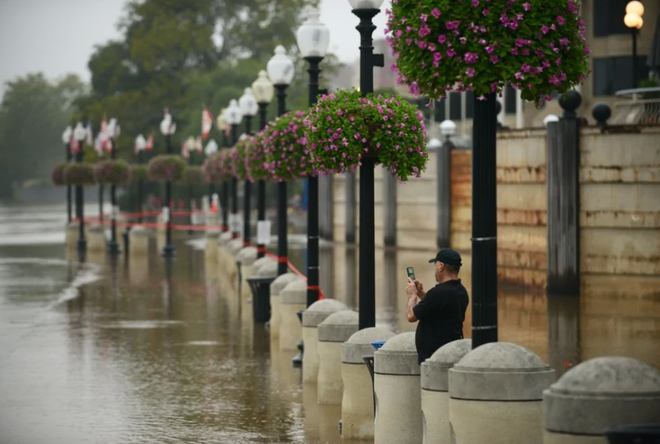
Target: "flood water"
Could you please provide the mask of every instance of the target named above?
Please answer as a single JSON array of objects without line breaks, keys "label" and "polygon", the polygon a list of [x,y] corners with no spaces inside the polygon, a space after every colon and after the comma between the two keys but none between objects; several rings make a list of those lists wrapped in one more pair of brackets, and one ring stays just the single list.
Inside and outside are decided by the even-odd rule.
[{"label": "flood water", "polygon": [[[318,406],[314,387],[302,386],[300,372],[290,365],[295,352],[282,352],[271,346],[266,328],[253,325],[239,303],[217,268],[205,262],[202,239],[180,240],[177,244],[177,258],[166,262],[154,252],[149,261],[133,263],[122,256],[113,261],[104,254],[88,255],[84,264],[66,254],[64,243],[65,210],[61,206],[0,206],[0,444],[83,443],[355,443],[338,436],[339,406]],[[500,340],[515,342],[530,348],[561,372],[593,354],[629,354],[660,366],[660,302],[658,298],[642,301],[626,300],[626,310],[620,311],[621,301],[607,301],[596,309],[573,298],[546,298],[545,292],[499,287]],[[436,253],[432,251],[377,251],[377,323],[401,333],[416,328],[405,320],[404,268],[411,265],[428,288],[433,284],[433,269],[426,261]],[[343,246],[325,246],[321,252],[322,286],[327,297],[334,297],[354,308],[357,304],[357,251]],[[304,250],[294,249],[289,253],[296,267],[304,269]],[[470,289],[469,255],[460,276]],[[470,331],[469,312],[465,330]]]}]

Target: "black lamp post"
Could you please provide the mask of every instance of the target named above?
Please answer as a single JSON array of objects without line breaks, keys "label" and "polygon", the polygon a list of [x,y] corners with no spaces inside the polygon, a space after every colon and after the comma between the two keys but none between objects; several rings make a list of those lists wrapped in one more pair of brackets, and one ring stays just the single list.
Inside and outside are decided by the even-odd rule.
[{"label": "black lamp post", "polygon": [[[165,245],[161,254],[165,257],[173,257],[175,249],[172,243],[171,226],[172,227],[170,210],[171,202],[171,191],[172,183],[168,180],[166,183],[166,188],[165,205],[163,209],[163,213],[166,219],[166,236]],[[165,136],[166,151],[169,156],[173,153],[171,140],[171,136],[176,133],[176,124],[166,108],[165,112],[165,116],[160,126],[161,133]]]},{"label": "black lamp post", "polygon": [[[222,223],[222,231],[224,232],[229,231],[229,224],[228,220],[229,212],[229,191],[227,181],[223,179],[222,183],[220,201],[221,199]],[[226,112],[226,108],[221,110],[221,111],[216,120],[216,125],[221,134],[221,148],[228,148],[228,143],[226,131],[227,127]]]},{"label": "black lamp post", "polygon": [[[143,153],[146,148],[147,142],[143,135],[141,134],[136,137],[135,144],[135,150],[137,154],[138,158],[138,164],[143,164]],[[136,210],[138,213],[138,223],[142,223],[142,214],[143,192],[143,180],[139,179],[137,183],[137,203]]]},{"label": "black lamp post", "polygon": [[[246,88],[243,94],[239,100],[239,105],[245,120],[245,134],[249,136],[251,133],[251,128],[252,118],[257,114],[258,106],[256,99],[251,88]],[[243,212],[244,216],[243,227],[243,234],[244,246],[249,246],[251,238],[251,228],[250,219],[252,187],[252,182],[248,180],[244,180],[244,207]]]},{"label": "black lamp post", "polygon": [[[286,54],[286,50],[280,45],[275,48],[275,55],[268,61],[267,68],[268,75],[275,88],[278,106],[277,114],[280,116],[286,113],[286,90],[293,79],[294,73],[294,65],[292,60]],[[288,270],[287,222],[287,181],[282,181],[277,183],[277,204],[278,226],[278,275],[285,274]]]},{"label": "black lamp post", "polygon": [[637,35],[642,27],[643,25],[643,21],[642,17],[644,13],[644,8],[643,4],[636,0],[633,0],[626,5],[626,14],[624,18],[624,24],[630,29],[632,36],[632,76],[633,88],[637,88],[638,80],[637,46]]},{"label": "black lamp post", "polygon": [[[193,167],[194,163],[194,155],[196,147],[196,142],[193,136],[189,136],[185,143],[187,148],[183,150],[185,155],[187,153],[188,161],[188,165]],[[193,224],[193,212],[194,208],[193,201],[193,184],[188,180],[187,189],[187,195],[188,205],[187,205],[189,213],[188,220],[190,226],[194,225]],[[187,230],[188,235],[192,235],[193,231],[192,229]]]},{"label": "black lamp post", "polygon": [[[116,199],[116,184],[111,184],[110,194],[111,200],[111,238],[107,250],[109,254],[114,255],[119,254],[119,246],[117,242],[117,233],[116,220],[118,215],[118,211]],[[115,161],[117,152],[115,143],[115,139],[120,135],[120,129],[116,119],[112,118],[107,128],[108,134],[108,140],[110,144],[111,159]]]},{"label": "black lamp post", "polygon": [[[231,182],[231,187],[232,203],[230,224],[232,233],[232,238],[236,239],[240,237],[240,223],[238,213],[238,180],[236,177],[232,177]],[[242,113],[237,100],[232,99],[226,113],[226,119],[231,126],[232,146],[235,146],[238,141],[238,126],[242,120]]]},{"label": "black lamp post", "polygon": [[[62,141],[65,147],[65,158],[68,164],[72,159],[71,142],[73,131],[70,125],[65,130],[62,135]],[[72,219],[72,189],[70,184],[67,184],[67,221],[70,223]]]},{"label": "black lamp post", "polygon": [[[374,185],[374,179],[375,157],[363,157],[360,166],[360,171],[359,241],[359,329],[374,327],[376,318],[375,307],[375,256]],[[360,54],[360,89],[363,95],[373,92],[373,67],[384,67],[384,55],[373,53],[373,40],[372,35],[376,27],[373,23],[373,19],[380,11],[383,0],[349,0],[355,14],[361,21],[356,28],[361,35]]]},{"label": "black lamp post", "polygon": [[[317,97],[319,93],[319,75],[321,71],[319,66],[325,55],[329,46],[330,36],[328,28],[319,21],[320,12],[316,9],[310,9],[306,20],[297,32],[297,43],[303,57],[308,63],[309,82],[308,87],[308,103],[311,108],[317,103]],[[318,177],[311,175],[308,179],[308,217],[307,272],[308,284],[306,305],[308,307],[319,299],[319,204]]]},{"label": "black lamp post", "polygon": [[[82,185],[77,185],[75,191],[76,191],[77,211],[78,212],[77,216],[79,220],[79,238],[77,246],[79,253],[83,254],[86,250],[87,246],[84,229],[84,189]],[[84,143],[86,135],[86,131],[79,121],[73,131],[73,138],[77,141],[78,147],[76,154],[76,163],[82,163],[84,159]]]},{"label": "black lamp post", "polygon": [[[265,70],[261,70],[258,75],[258,79],[253,82],[252,87],[255,98],[258,104],[259,122],[259,129],[262,130],[266,127],[267,121],[267,109],[274,96],[274,87]],[[258,226],[267,224],[265,206],[265,190],[266,184],[265,180],[261,179],[257,181],[257,208]],[[264,257],[266,250],[264,243],[258,241],[257,250],[257,254],[258,258]]]}]

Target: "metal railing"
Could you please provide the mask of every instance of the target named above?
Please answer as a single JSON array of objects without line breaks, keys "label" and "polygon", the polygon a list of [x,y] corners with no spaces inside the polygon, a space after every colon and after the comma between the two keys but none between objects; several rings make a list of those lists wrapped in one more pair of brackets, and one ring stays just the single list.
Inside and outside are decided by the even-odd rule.
[{"label": "metal railing", "polygon": [[615,125],[660,125],[660,87],[643,88],[629,89],[616,92],[615,95],[621,100],[615,103],[615,111],[613,117],[608,123]]}]

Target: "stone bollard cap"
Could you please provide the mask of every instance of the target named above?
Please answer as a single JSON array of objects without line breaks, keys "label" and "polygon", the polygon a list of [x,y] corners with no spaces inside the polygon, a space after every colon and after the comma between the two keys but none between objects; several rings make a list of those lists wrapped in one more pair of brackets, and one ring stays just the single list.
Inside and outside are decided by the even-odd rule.
[{"label": "stone bollard cap", "polygon": [[206,238],[211,239],[215,239],[217,240],[220,236],[221,232],[219,231],[207,231],[205,235]]},{"label": "stone bollard cap", "polygon": [[307,280],[298,279],[300,280],[295,280],[286,285],[280,292],[280,303],[283,305],[305,305],[307,298]]},{"label": "stone bollard cap", "polygon": [[252,265],[256,261],[257,257],[257,249],[254,247],[243,247],[238,253],[236,258],[237,262],[239,262],[243,265]]},{"label": "stone bollard cap", "polygon": [[660,423],[660,372],[652,366],[635,359],[623,357],[601,357],[586,361],[571,369],[549,388],[543,392],[545,429],[560,433],[602,435],[605,428],[622,425],[638,425]]},{"label": "stone bollard cap", "polygon": [[136,225],[132,227],[130,231],[130,235],[136,237],[148,237],[149,235],[149,230],[147,229],[143,226],[139,225]]},{"label": "stone bollard cap", "polygon": [[304,311],[302,322],[303,327],[308,327],[315,328],[329,316],[333,313],[338,311],[347,310],[347,306],[343,303],[334,299],[323,299],[315,302]]},{"label": "stone bollard cap", "polygon": [[439,349],[428,359],[421,364],[421,387],[426,390],[447,392],[449,390],[448,383],[448,371],[468,353],[472,350],[472,343],[471,339],[461,339],[446,344]]},{"label": "stone bollard cap", "polygon": [[516,344],[504,342],[496,342],[482,345],[471,351],[449,370],[449,393],[451,398],[468,400],[493,401],[538,401],[542,399],[542,392],[555,381],[555,371],[541,360],[536,354],[525,348]]},{"label": "stone bollard cap", "polygon": [[233,239],[227,243],[227,249],[232,255],[236,256],[240,250],[244,247],[244,243],[242,239]]},{"label": "stone bollard cap", "polygon": [[101,225],[89,225],[88,230],[91,233],[101,233],[105,231],[105,228]]},{"label": "stone bollard cap", "polygon": [[264,265],[259,268],[257,272],[255,272],[255,277],[266,278],[276,278],[278,270],[278,265],[275,261]]},{"label": "stone bollard cap", "polygon": [[270,263],[276,263],[276,262],[273,258],[266,256],[265,257],[259,258],[252,264],[252,272],[254,276],[257,276],[260,269],[262,267]]},{"label": "stone bollard cap", "polygon": [[349,339],[351,335],[358,331],[359,325],[359,317],[358,312],[350,310],[343,310],[334,313],[327,317],[323,322],[318,325],[318,342],[338,342],[342,343]]},{"label": "stone bollard cap", "polygon": [[382,347],[374,353],[374,372],[378,374],[391,375],[420,375],[420,367],[418,363],[418,356],[415,343],[415,332],[406,332],[395,336],[386,341]]},{"label": "stone bollard cap", "polygon": [[270,293],[271,297],[274,296],[279,296],[284,288],[290,283],[302,279],[294,273],[286,273],[279,276],[271,283],[270,288]]},{"label": "stone bollard cap", "polygon": [[360,330],[352,335],[347,341],[342,344],[341,354],[343,363],[356,364],[364,364],[363,356],[374,356],[374,349],[370,342],[388,340],[396,334],[387,328],[377,327],[371,327]]},{"label": "stone bollard cap", "polygon": [[228,242],[232,240],[232,234],[229,232],[222,232],[219,237],[219,243],[223,245],[227,244]]}]

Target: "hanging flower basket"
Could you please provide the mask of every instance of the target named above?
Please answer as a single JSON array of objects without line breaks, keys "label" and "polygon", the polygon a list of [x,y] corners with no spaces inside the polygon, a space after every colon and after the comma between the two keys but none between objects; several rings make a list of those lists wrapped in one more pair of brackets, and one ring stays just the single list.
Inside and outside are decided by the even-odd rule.
[{"label": "hanging flower basket", "polygon": [[228,155],[228,150],[224,149],[207,158],[202,167],[202,171],[206,182],[217,184],[221,183],[230,177]]},{"label": "hanging flower basket", "polygon": [[151,159],[148,165],[148,179],[155,182],[175,182],[180,180],[187,165],[185,161],[180,156],[170,155],[161,155]]},{"label": "hanging flower basket", "polygon": [[94,174],[96,183],[100,184],[121,185],[126,185],[130,183],[130,169],[128,163],[122,160],[109,160],[105,161],[102,161],[94,165]]},{"label": "hanging flower basket", "polygon": [[245,140],[243,147],[245,151],[243,155],[246,175],[245,180],[253,182],[259,180],[264,180],[268,178],[269,174],[265,167],[266,160],[263,143],[262,141],[265,131],[263,131],[250,138]]},{"label": "hanging flower basket", "polygon": [[67,165],[64,172],[64,177],[67,184],[77,186],[91,186],[95,184],[94,175],[94,169],[92,164],[88,163],[72,163]]},{"label": "hanging flower basket", "polygon": [[61,163],[54,166],[51,172],[51,179],[53,184],[57,186],[62,186],[67,184],[65,178],[65,170],[67,166],[67,163]]},{"label": "hanging flower basket", "polygon": [[420,177],[428,160],[428,154],[425,143],[426,133],[422,114],[415,106],[396,96],[372,96],[362,97],[361,93],[354,89],[337,91],[321,98],[316,106],[311,109],[305,123],[307,127],[307,136],[316,168],[326,174],[353,172],[359,165],[362,158],[369,157],[376,158],[376,162],[398,177],[399,181],[406,181],[410,175]]},{"label": "hanging flower basket", "polygon": [[264,162],[263,166],[267,173],[269,178],[276,181],[288,181],[307,177],[318,174],[317,170],[313,168],[305,134],[305,128],[304,121],[306,114],[300,110],[282,115],[266,127],[261,136],[260,140],[264,154]]},{"label": "hanging flower basket", "polygon": [[204,183],[204,174],[201,167],[197,166],[187,166],[183,173],[181,180],[182,183],[194,185]]},{"label": "hanging flower basket", "polygon": [[584,22],[579,15],[579,2],[575,0],[440,0],[425,2],[394,0],[388,13],[388,42],[397,60],[391,69],[397,72],[399,82],[409,86],[411,93],[424,95],[436,99],[444,97],[451,90],[472,90],[477,97],[501,92],[507,82],[520,91],[523,99],[540,104],[556,91],[562,93],[581,83],[589,72]]},{"label": "hanging flower basket", "polygon": [[130,166],[130,182],[134,183],[147,180],[148,176],[148,168],[144,165],[139,165],[135,164]]}]

